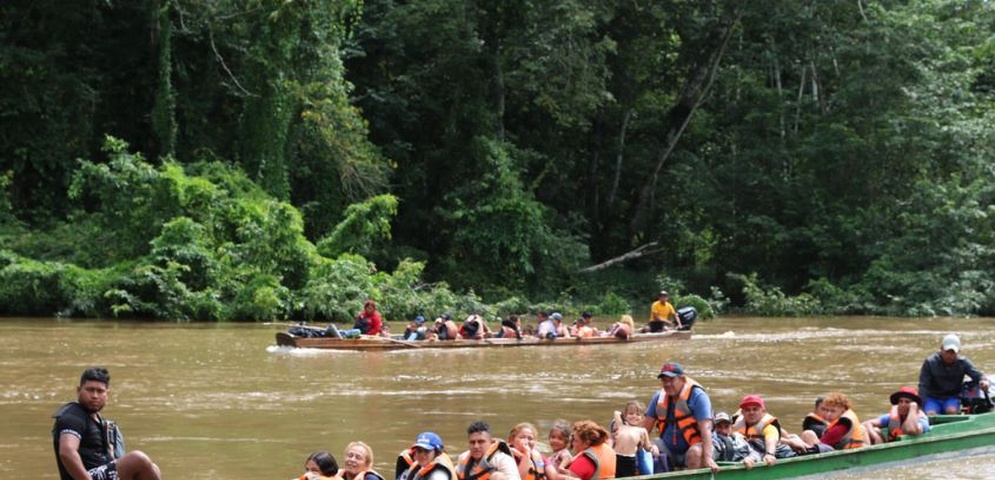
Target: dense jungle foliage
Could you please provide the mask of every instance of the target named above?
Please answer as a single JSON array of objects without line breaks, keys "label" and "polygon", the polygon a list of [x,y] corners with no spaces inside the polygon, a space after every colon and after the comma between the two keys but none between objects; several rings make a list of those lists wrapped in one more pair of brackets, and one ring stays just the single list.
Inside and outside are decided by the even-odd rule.
[{"label": "dense jungle foliage", "polygon": [[995,3],[981,0],[822,0],[818,1],[384,0],[81,0],[10,0],[0,6],[0,314],[200,320],[348,320],[366,298],[377,299],[390,320],[447,311],[501,314],[553,307],[607,314],[645,310],[661,286],[709,314],[726,307],[754,314],[995,315]]}]

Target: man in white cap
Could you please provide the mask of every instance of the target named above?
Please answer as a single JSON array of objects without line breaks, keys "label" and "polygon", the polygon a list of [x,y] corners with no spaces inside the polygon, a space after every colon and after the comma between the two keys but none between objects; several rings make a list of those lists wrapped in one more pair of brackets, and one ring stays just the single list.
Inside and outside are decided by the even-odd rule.
[{"label": "man in white cap", "polygon": [[948,334],[942,339],[940,351],[933,353],[925,359],[920,372],[918,392],[924,400],[923,410],[930,416],[938,414],[959,414],[961,409],[961,394],[963,387],[963,380],[965,375],[969,376],[973,381],[977,382],[982,390],[988,390],[989,382],[983,373],[978,370],[968,358],[959,355],[961,344],[959,337],[954,334]]}]

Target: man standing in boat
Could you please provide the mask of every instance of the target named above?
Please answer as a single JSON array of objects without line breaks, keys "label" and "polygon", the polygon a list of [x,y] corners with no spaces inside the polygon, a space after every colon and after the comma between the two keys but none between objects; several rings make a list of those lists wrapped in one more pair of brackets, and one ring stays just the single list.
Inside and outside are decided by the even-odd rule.
[{"label": "man standing in boat", "polygon": [[932,353],[923,363],[920,373],[918,391],[925,402],[923,409],[928,416],[939,414],[959,414],[961,407],[961,395],[965,375],[969,376],[973,381],[978,383],[982,391],[986,391],[989,387],[989,382],[983,373],[978,370],[968,358],[959,355],[961,344],[959,337],[955,334],[948,334],[942,339],[940,351]]},{"label": "man standing in boat", "polygon": [[645,423],[647,430],[657,429],[661,437],[655,441],[660,450],[661,458],[665,453],[671,467],[694,469],[707,467],[714,471],[720,470],[712,455],[712,408],[709,396],[701,385],[692,379],[685,376],[682,366],[675,362],[667,362],[662,367],[658,375],[663,388],[654,394],[647,407]]},{"label": "man standing in boat", "polygon": [[106,368],[92,367],[83,371],[77,391],[77,400],[62,407],[54,415],[55,421],[52,432],[57,464],[61,480],[115,480],[119,478],[133,480],[161,480],[160,471],[147,455],[137,450],[123,454],[123,442],[110,426],[111,422],[102,418],[99,413],[106,404],[108,397],[110,376]]}]

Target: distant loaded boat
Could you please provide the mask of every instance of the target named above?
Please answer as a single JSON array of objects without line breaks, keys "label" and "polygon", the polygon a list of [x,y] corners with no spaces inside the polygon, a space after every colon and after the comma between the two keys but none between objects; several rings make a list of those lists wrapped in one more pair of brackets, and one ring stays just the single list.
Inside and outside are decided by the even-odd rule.
[{"label": "distant loaded boat", "polygon": [[[867,478],[881,477],[863,469],[891,466],[899,466],[911,461],[919,462],[931,458],[962,458],[964,462],[970,462],[969,456],[995,453],[995,412],[970,415],[942,415],[931,417],[931,430],[919,436],[906,436],[896,441],[865,447],[780,459],[773,467],[759,463],[751,469],[747,469],[740,463],[729,463],[719,462],[720,472],[714,473],[708,469],[687,470],[640,477],[646,480],[687,479],[698,480],[735,480],[803,478],[822,478],[831,472],[857,468],[861,469],[860,477]],[[978,465],[980,475],[987,478],[988,465]]]},{"label": "distant loaded boat", "polygon": [[617,337],[602,337],[543,339],[535,337],[511,338],[488,338],[477,340],[460,339],[452,340],[405,340],[398,337],[364,336],[357,338],[339,338],[332,336],[309,337],[288,332],[276,332],[276,341],[279,346],[306,348],[373,351],[386,350],[460,348],[501,348],[534,346],[539,347],[560,347],[586,345],[615,344],[624,344],[646,342],[657,342],[675,340],[685,340],[691,338],[692,330],[674,330],[656,333],[636,333],[625,339]]}]

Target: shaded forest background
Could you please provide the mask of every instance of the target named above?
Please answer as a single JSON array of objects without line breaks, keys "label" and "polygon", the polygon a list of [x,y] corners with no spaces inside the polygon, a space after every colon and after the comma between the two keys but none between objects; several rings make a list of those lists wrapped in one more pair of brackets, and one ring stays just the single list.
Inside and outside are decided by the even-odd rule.
[{"label": "shaded forest background", "polygon": [[453,312],[519,313],[550,307],[610,314],[645,308],[661,287],[710,314],[726,307],[759,315],[872,314],[920,316],[995,315],[995,5],[983,0],[827,1],[375,0],[214,1],[192,0],[11,0],[0,5],[0,314],[207,320],[348,320],[366,297],[380,301],[389,319]]}]

